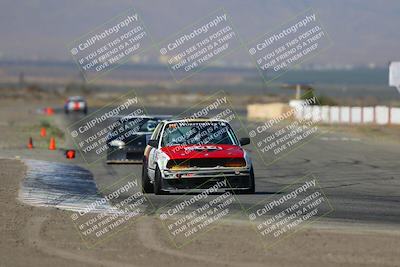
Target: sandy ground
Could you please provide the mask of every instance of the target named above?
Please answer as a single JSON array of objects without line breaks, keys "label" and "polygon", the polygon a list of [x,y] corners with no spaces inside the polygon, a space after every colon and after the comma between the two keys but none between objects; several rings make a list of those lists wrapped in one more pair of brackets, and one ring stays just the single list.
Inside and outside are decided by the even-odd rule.
[{"label": "sandy ground", "polygon": [[0,148],[5,149],[9,148],[16,149],[26,148],[29,138],[33,138],[33,143],[36,148],[47,148],[50,136],[54,136],[59,144],[62,145],[63,138],[60,134],[62,133],[57,128],[57,132],[48,130],[46,138],[40,137],[40,130],[43,124],[50,124],[54,128],[58,126],[53,116],[39,116],[38,109],[46,107],[56,107],[61,105],[63,101],[28,101],[21,99],[10,100],[5,98],[0,100]]},{"label": "sandy ground", "polygon": [[[70,212],[48,208],[39,208],[26,205],[17,200],[19,187],[25,173],[25,167],[19,159],[0,159],[0,218],[1,222],[0,235],[0,266],[152,266],[168,265],[175,266],[345,266],[400,266],[400,228],[386,229],[372,225],[358,225],[342,223],[325,225],[317,224],[308,227],[269,249],[265,249],[254,230],[246,222],[232,221],[225,221],[183,248],[176,248],[169,239],[159,219],[152,216],[145,216],[131,224],[120,233],[90,249],[85,246],[70,218]],[[29,127],[38,123],[30,118],[32,113],[39,105],[34,103],[17,108],[12,102],[11,104],[1,106],[0,124],[2,148],[26,150],[20,140],[25,140],[27,134],[23,132],[15,134],[15,127]]]}]

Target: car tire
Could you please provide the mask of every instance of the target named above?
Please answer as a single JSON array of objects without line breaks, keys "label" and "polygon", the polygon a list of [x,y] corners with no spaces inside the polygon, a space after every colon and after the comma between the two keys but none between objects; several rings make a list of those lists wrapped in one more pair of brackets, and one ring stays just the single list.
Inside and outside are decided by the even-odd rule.
[{"label": "car tire", "polygon": [[67,109],[64,110],[65,114],[69,114],[69,110]]},{"label": "car tire", "polygon": [[147,169],[147,165],[144,159],[142,166],[142,192],[145,193],[154,193],[154,188],[152,184],[151,185],[150,180],[148,176]]},{"label": "car tire", "polygon": [[162,183],[161,179],[162,179],[161,173],[157,165],[155,172],[155,176],[153,185],[154,187],[154,193],[157,195],[162,195],[166,194],[166,192],[162,190]]},{"label": "car tire", "polygon": [[237,193],[242,194],[254,194],[255,192],[255,180],[253,168],[252,166],[250,169],[249,180],[250,178],[250,187],[249,189],[241,190],[237,191]]}]

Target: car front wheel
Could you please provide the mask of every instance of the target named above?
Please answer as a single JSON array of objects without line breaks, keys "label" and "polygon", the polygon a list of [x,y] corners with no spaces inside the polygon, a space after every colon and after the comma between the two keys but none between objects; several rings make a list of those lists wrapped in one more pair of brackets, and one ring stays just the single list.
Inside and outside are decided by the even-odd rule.
[{"label": "car front wheel", "polygon": [[254,174],[253,167],[251,167],[249,175],[249,182],[250,184],[249,189],[241,190],[237,191],[237,193],[242,194],[254,194],[255,192],[255,179]]},{"label": "car front wheel", "polygon": [[154,192],[154,188],[152,184],[151,185],[150,180],[148,176],[147,169],[147,165],[145,161],[143,161],[142,168],[142,189],[143,193],[152,193]]},{"label": "car front wheel", "polygon": [[157,165],[155,173],[154,186],[154,193],[157,195],[161,195],[166,194],[166,192],[162,190],[162,178],[161,173]]}]

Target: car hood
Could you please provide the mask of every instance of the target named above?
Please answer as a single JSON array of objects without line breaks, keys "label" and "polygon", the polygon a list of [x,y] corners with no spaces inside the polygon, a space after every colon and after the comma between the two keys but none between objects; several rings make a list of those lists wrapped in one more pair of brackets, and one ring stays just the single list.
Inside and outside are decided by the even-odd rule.
[{"label": "car hood", "polygon": [[[150,138],[151,133],[143,132],[135,132],[137,133],[130,134],[126,137],[125,138],[121,138],[121,136],[114,137],[108,136],[108,143],[112,141],[113,140],[117,139],[122,141],[125,142],[126,146],[141,146],[145,147],[146,146],[148,141]],[[121,134],[122,136],[124,135],[122,134]]]},{"label": "car hood", "polygon": [[192,145],[172,146],[164,147],[160,149],[166,154],[167,154],[170,159],[200,158],[244,158],[244,151],[241,147],[236,145],[218,144],[208,144],[206,145]]}]

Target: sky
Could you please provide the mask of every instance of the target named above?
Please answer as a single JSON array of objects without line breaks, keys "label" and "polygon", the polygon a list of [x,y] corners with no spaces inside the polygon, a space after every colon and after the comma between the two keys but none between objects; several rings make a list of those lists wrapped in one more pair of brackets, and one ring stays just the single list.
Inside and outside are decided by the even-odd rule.
[{"label": "sky", "polygon": [[[155,1],[143,0],[133,1],[117,0],[113,1],[103,0],[0,0],[0,59],[72,60],[67,44],[129,8],[134,8],[139,14],[156,42],[162,40],[219,8],[223,7],[230,16],[241,38],[246,42],[272,30],[294,16],[311,7],[318,13],[319,18],[332,40],[331,47],[310,61],[317,64],[346,65],[367,65],[371,63],[381,66],[386,66],[390,60],[400,60],[400,14],[400,0],[336,0],[291,0],[287,1],[265,0],[250,0],[246,1],[230,0],[213,1],[209,0],[195,1],[191,0],[181,1]],[[241,56],[237,55],[239,61]]]}]

